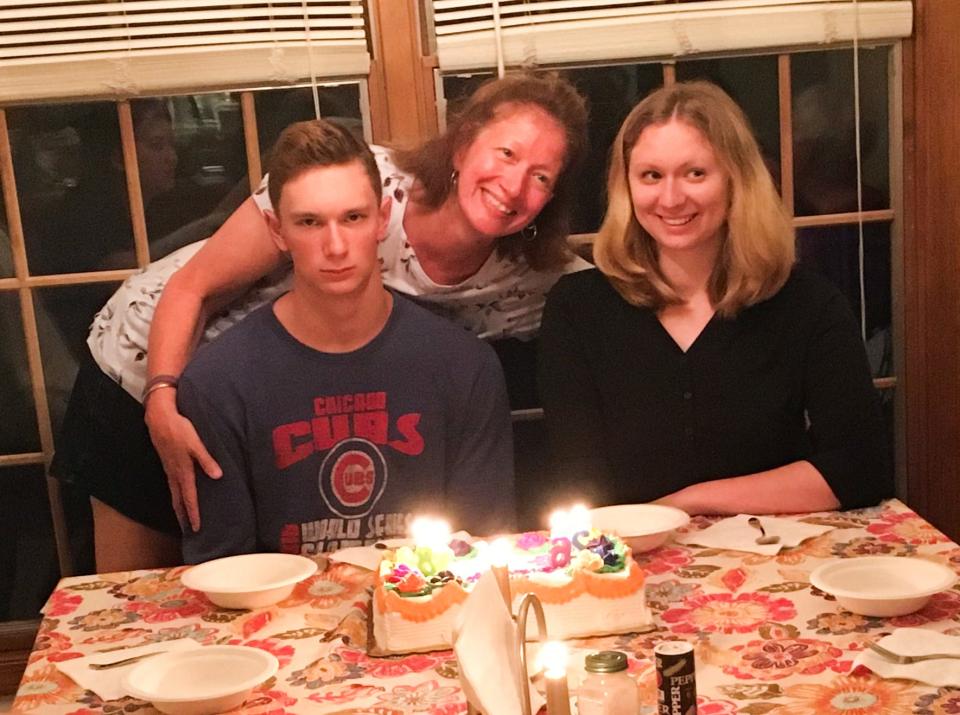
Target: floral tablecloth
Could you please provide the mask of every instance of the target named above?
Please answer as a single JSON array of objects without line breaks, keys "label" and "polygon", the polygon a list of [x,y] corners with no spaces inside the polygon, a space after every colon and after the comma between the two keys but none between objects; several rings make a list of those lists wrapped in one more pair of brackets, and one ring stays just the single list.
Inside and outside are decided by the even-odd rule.
[{"label": "floral tablecloth", "polygon": [[[843,613],[832,598],[809,585],[809,573],[827,558],[872,555],[922,556],[960,569],[960,547],[895,499],[875,508],[853,512],[812,514],[799,519],[836,528],[774,557],[669,544],[637,557],[648,575],[647,594],[658,627],[651,633],[573,641],[576,648],[614,648],[627,652],[642,695],[642,714],[656,713],[656,688],[651,649],[662,639],[689,640],[696,644],[699,715],[742,713],[788,715],[879,715],[960,713],[960,689],[935,688],[904,680],[883,680],[864,669],[852,670],[852,662],[865,643],[904,625],[960,635],[960,594],[956,589],[937,594],[921,612],[888,620]],[[364,648],[372,573],[340,563],[299,584],[290,598],[275,606],[250,612],[221,610],[179,582],[183,568],[64,578],[44,608],[43,622],[14,703],[15,712],[82,715],[154,712],[149,704],[130,698],[106,703],[59,672],[54,663],[107,649],[187,637],[204,644],[232,643],[264,648],[278,657],[279,674],[257,690],[244,706],[244,712],[275,715],[313,712],[363,715],[450,714],[467,711],[451,651],[383,659],[367,657]],[[689,529],[705,528],[712,520],[696,518]]]}]

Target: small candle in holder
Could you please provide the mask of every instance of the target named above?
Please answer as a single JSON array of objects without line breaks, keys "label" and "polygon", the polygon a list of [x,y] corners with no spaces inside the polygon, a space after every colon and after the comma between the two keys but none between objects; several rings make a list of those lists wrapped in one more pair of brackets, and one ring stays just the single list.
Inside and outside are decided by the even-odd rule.
[{"label": "small candle in holder", "polygon": [[503,597],[508,610],[512,612],[512,597],[509,580],[509,569],[508,564],[511,547],[508,539],[504,538],[499,538],[491,543],[489,547],[489,560],[491,569],[496,577],[497,583]]},{"label": "small candle in holder", "polygon": [[567,664],[569,653],[566,645],[558,641],[546,641],[539,653],[538,660],[545,676],[547,708],[548,715],[571,715],[567,677]]}]

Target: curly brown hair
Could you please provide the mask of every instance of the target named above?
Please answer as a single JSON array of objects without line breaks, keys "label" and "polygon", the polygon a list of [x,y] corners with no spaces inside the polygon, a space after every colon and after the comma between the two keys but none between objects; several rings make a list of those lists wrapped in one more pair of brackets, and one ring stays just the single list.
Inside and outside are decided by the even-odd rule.
[{"label": "curly brown hair", "polygon": [[577,171],[587,151],[587,103],[574,86],[555,72],[535,73],[524,71],[487,81],[448,116],[446,131],[415,148],[396,150],[394,159],[400,169],[415,176],[422,190],[417,199],[430,208],[437,208],[446,201],[453,186],[454,156],[470,144],[485,125],[498,117],[498,113],[507,105],[538,107],[553,117],[565,132],[567,145],[563,168],[554,189],[553,196],[536,218],[536,241],[524,240],[520,233],[504,236],[498,240],[497,249],[499,255],[515,259],[522,255],[533,269],[542,270],[558,267],[568,260],[570,254],[566,242],[570,227],[570,210]]}]

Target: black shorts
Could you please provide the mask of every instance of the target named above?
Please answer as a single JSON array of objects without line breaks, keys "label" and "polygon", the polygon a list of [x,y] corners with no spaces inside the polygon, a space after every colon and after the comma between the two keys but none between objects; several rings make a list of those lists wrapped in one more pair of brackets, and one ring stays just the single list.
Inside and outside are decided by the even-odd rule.
[{"label": "black shorts", "polygon": [[88,351],[85,351],[69,401],[50,470],[52,476],[75,487],[141,524],[162,532],[179,535],[181,531],[171,504],[171,499],[164,470],[151,441],[144,420],[143,406],[103,372]]}]

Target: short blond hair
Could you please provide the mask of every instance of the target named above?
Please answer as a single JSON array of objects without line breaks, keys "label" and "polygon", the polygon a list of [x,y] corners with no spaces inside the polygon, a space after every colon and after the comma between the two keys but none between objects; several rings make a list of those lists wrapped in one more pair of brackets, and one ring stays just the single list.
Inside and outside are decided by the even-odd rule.
[{"label": "short blond hair", "polygon": [[685,82],[658,89],[641,101],[626,118],[612,146],[607,191],[608,199],[607,212],[593,247],[596,264],[626,301],[657,310],[683,301],[660,270],[656,242],[637,221],[631,199],[628,170],[630,155],[643,130],[649,126],[663,124],[675,117],[702,132],[729,176],[730,201],[719,257],[708,284],[709,298],[719,316],[732,317],[743,308],[773,296],[787,280],[795,260],[795,239],[792,223],[777,192],[743,111],[724,91],[707,81]]}]

